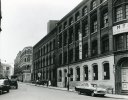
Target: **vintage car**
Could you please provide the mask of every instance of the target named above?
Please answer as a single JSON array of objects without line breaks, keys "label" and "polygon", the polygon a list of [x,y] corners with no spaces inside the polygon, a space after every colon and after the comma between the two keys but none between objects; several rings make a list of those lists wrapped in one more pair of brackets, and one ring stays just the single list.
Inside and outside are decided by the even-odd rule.
[{"label": "vintage car", "polygon": [[18,84],[17,79],[11,79],[10,82],[10,87],[13,88],[18,89]]},{"label": "vintage car", "polygon": [[4,91],[9,92],[10,88],[9,80],[7,79],[0,79],[0,93],[1,95]]},{"label": "vintage car", "polygon": [[99,87],[95,84],[87,83],[83,83],[80,85],[75,87],[75,91],[78,91],[79,94],[84,93],[89,95],[94,96],[98,95],[103,96],[106,94],[106,89]]}]

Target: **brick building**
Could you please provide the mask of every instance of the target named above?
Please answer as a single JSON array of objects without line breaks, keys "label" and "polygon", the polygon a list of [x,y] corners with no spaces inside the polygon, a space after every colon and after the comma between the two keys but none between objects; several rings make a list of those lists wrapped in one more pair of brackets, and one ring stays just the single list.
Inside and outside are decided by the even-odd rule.
[{"label": "brick building", "polygon": [[[128,46],[128,0],[84,0],[79,4],[71,11],[66,15],[56,24],[55,28],[51,31],[40,41],[34,46],[34,55],[33,57],[34,69],[33,71],[35,76],[34,79],[38,77],[37,72],[41,71],[42,79],[48,80],[51,77],[56,78],[56,83],[58,87],[67,87],[69,82],[69,87],[72,88],[77,85],[83,82],[89,82],[94,83],[106,88],[113,89],[113,93],[114,92],[119,94],[128,93],[128,50],[127,52]],[[49,51],[50,45],[52,39],[55,39],[55,46],[54,50]],[[49,54],[54,51],[55,58],[53,55],[52,57],[54,58],[53,67],[49,64],[51,57]],[[54,68],[57,75],[57,77],[54,77],[51,73],[50,69]]]}]

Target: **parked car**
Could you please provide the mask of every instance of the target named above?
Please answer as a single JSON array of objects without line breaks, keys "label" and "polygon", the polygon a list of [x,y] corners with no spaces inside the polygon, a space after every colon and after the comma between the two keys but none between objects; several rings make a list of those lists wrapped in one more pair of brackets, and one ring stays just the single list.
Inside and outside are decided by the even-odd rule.
[{"label": "parked car", "polygon": [[84,83],[80,85],[75,87],[75,90],[78,91],[79,94],[84,93],[89,95],[94,96],[98,95],[103,96],[106,94],[106,89],[104,88],[99,87],[95,84],[88,83]]},{"label": "parked car", "polygon": [[13,88],[18,89],[18,84],[17,79],[10,79],[10,87]]},{"label": "parked car", "polygon": [[1,95],[4,91],[9,92],[10,88],[9,80],[7,79],[0,79],[0,93]]}]

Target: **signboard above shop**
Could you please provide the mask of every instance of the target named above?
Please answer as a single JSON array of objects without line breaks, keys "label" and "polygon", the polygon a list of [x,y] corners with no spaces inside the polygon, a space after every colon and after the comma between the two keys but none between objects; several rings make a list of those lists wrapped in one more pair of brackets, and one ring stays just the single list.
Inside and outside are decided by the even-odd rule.
[{"label": "signboard above shop", "polygon": [[122,33],[128,32],[128,23],[124,23],[122,24],[118,24],[120,25],[113,26],[113,35],[114,35]]}]

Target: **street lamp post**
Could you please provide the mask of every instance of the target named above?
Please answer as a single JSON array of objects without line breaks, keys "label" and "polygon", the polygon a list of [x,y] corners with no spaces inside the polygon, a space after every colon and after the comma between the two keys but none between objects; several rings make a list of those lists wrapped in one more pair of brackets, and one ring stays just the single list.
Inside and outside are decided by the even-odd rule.
[{"label": "street lamp post", "polygon": [[69,92],[69,79],[70,75],[69,70],[69,33],[68,36],[68,48],[67,46],[68,52],[68,57],[67,61],[68,69],[68,73],[67,78],[68,76],[68,82],[67,89]]}]

